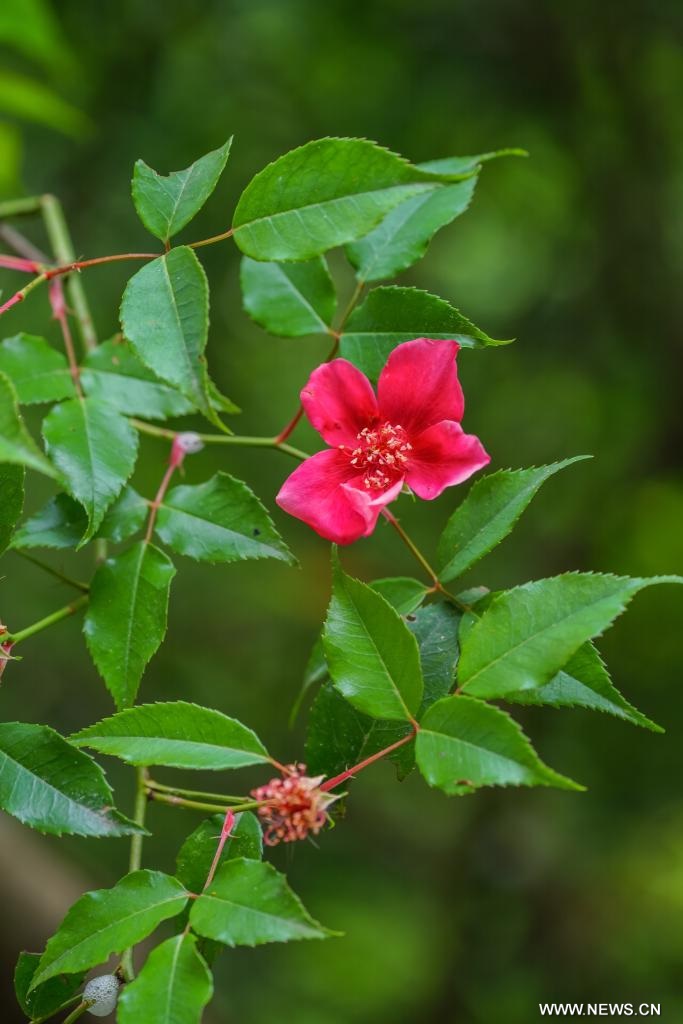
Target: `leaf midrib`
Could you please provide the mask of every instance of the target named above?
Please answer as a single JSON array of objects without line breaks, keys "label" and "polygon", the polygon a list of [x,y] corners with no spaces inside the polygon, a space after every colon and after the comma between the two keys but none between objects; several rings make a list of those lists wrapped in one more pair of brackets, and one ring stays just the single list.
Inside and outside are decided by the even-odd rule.
[{"label": "leaf midrib", "polygon": [[193,511],[191,511],[179,506],[173,505],[167,501],[161,503],[159,508],[164,509],[169,512],[186,516],[199,522],[204,523],[227,534],[231,538],[236,538],[242,541],[247,541],[257,547],[261,547],[267,550],[275,552],[278,556],[282,556],[286,553],[273,544],[251,536],[245,533],[241,533],[214,521],[206,518]]},{"label": "leaf midrib", "polygon": [[[33,785],[36,781],[51,793],[55,794],[74,808],[94,818],[100,823],[111,824],[111,820],[101,813],[86,804],[78,803],[73,797],[59,789],[39,775],[33,770],[27,767],[14,757],[9,754],[4,749],[0,749],[0,777],[2,773],[2,758],[11,765],[15,766],[20,771],[16,774],[23,773]],[[18,782],[14,781],[9,797],[11,801]]]},{"label": "leaf midrib", "polygon": [[[519,642],[509,647],[495,658],[485,664],[474,673],[461,683],[463,690],[467,688],[474,679],[514,653],[534,641],[545,633],[565,624],[575,617],[604,603],[618,598],[621,608],[622,612],[632,595],[628,590],[624,597],[619,597],[617,592],[601,596],[600,598],[574,609],[567,614],[538,630],[526,636]],[[482,617],[473,629],[468,638],[471,643],[471,636],[484,620],[486,613]]]},{"label": "leaf midrib", "polygon": [[291,918],[279,916],[248,905],[241,904],[236,900],[221,896],[214,893],[203,893],[198,899],[208,901],[213,901],[248,913],[258,917],[264,918],[270,922],[284,923],[288,926],[293,926],[303,934],[309,934],[313,931],[319,934],[321,930],[305,922],[301,922]]},{"label": "leaf midrib", "polygon": [[34,979],[31,987],[35,988],[40,983],[39,979],[47,972],[51,972],[48,977],[52,977],[61,971],[54,972],[53,968],[81,947],[92,941],[96,941],[99,937],[116,928],[166,905],[181,900],[187,902],[188,897],[186,893],[178,893],[152,904],[150,904],[123,917],[120,917],[101,928],[89,934],[49,963],[43,971],[38,971]]},{"label": "leaf midrib", "polygon": [[[367,638],[370,642],[378,657],[382,667],[399,702],[405,713],[407,721],[412,721],[412,716],[385,660],[376,642],[366,626],[362,614],[348,588],[345,585],[344,590],[353,608]],[[377,595],[382,600],[381,595]]]}]

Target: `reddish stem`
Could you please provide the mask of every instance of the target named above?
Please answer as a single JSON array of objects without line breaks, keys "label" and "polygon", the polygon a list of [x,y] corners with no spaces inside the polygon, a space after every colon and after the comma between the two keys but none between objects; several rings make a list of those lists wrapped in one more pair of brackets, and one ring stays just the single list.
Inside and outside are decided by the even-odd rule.
[{"label": "reddish stem", "polygon": [[[295,415],[276,437],[273,442],[278,445],[286,441],[298,424],[304,413],[303,405],[300,403],[299,407]],[[334,343],[331,350],[325,360],[327,362],[334,358],[338,350],[340,337],[338,332],[334,332]]]},{"label": "reddish stem", "polygon": [[370,765],[386,756],[395,750],[405,745],[413,740],[419,730],[417,723],[414,723],[411,732],[406,736],[380,751],[369,757],[338,775],[322,783],[320,787],[322,791],[327,792],[353,777],[359,772]]},{"label": "reddish stem", "polygon": [[0,267],[13,270],[30,273],[40,273],[40,267],[32,260],[10,255],[0,254]]},{"label": "reddish stem", "polygon": [[80,373],[71,331],[68,321],[63,288],[61,280],[56,279],[50,283],[49,292],[49,297],[54,319],[59,323],[63,338],[71,375],[77,394],[83,398],[83,393],[80,380]]},{"label": "reddish stem", "polygon": [[154,500],[150,504],[150,513],[145,538],[145,543],[149,543],[152,538],[158,510],[164,498],[175,470],[180,467],[187,453],[181,439],[182,435],[174,435],[168,464]]},{"label": "reddish stem", "polygon": [[278,445],[286,441],[298,424],[303,415],[304,411],[303,406],[300,405],[295,415],[277,436],[275,439],[275,444]]},{"label": "reddish stem", "polygon": [[219,864],[224,847],[231,833],[232,828],[235,822],[235,813],[229,809],[226,813],[216,852],[213,859],[207,878],[202,891],[207,891],[212,882]]},{"label": "reddish stem", "polygon": [[20,291],[8,299],[4,304],[0,305],[0,315],[1,315],[20,302],[24,299],[24,295],[22,291]]}]

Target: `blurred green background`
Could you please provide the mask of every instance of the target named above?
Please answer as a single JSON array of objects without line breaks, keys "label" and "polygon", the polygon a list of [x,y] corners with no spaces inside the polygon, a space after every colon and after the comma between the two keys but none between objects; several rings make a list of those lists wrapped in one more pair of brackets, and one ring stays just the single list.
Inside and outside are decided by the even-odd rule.
[{"label": "blurred green background", "polygon": [[[367,136],[418,160],[522,145],[532,157],[486,166],[471,210],[436,239],[423,263],[400,279],[441,293],[495,337],[517,337],[510,348],[462,355],[467,429],[480,434],[497,467],[530,465],[591,451],[596,457],[549,482],[513,535],[467,581],[496,588],[573,568],[645,574],[683,570],[683,490],[677,458],[680,448],[683,78],[680,3],[502,0],[165,0],[101,0],[3,0],[0,15],[0,198],[52,190],[63,199],[79,254],[92,256],[150,245],[129,201],[128,179],[137,156],[163,171],[184,166],[235,132],[232,156],[219,190],[183,238],[224,231],[239,193],[256,170],[291,147],[323,135]],[[663,738],[589,712],[527,710],[519,716],[546,761],[590,787],[584,796],[551,791],[501,791],[450,801],[413,778],[399,787],[385,764],[356,782],[345,823],[312,845],[273,854],[317,918],[347,933],[342,940],[226,953],[217,964],[217,994],[206,1021],[314,1024],[529,1024],[542,1000],[660,1001],[666,1023],[683,1019],[683,803],[681,799],[680,596],[670,588],[645,593],[601,643],[616,683],[633,702],[668,729]],[[142,699],[196,699],[248,722],[283,760],[301,756],[303,729],[287,730],[287,717],[329,595],[328,545],[276,511],[276,522],[302,561],[302,572],[263,563],[213,568],[178,559],[167,641],[144,678]],[[0,891],[4,909],[2,990],[3,1022],[16,1021],[9,977],[18,948],[39,948],[82,888],[114,883],[128,858],[124,842],[44,839],[5,819],[0,836]],[[239,430],[274,434],[295,410],[297,390],[326,351],[325,340],[285,341],[265,337],[240,310],[237,250],[228,243],[202,252],[213,290],[210,359],[217,382],[244,410]],[[66,733],[110,712],[110,701],[85,653],[77,622],[71,620],[31,641],[3,679],[2,717],[49,722]],[[65,601],[65,590],[12,554],[3,559],[0,615],[17,629]],[[290,465],[283,455],[203,452],[188,465],[187,479],[198,483],[220,466],[246,478],[269,506]],[[394,535],[382,528],[344,555],[349,568],[365,578],[415,571]],[[196,815],[153,806],[144,863],[167,869]],[[83,277],[102,338],[116,331],[118,302],[130,267],[96,268]],[[401,502],[403,521],[428,552],[460,495],[451,490],[433,504]],[[3,337],[25,328],[57,338],[43,293],[4,319]],[[149,495],[161,473],[164,446],[147,441],[134,484]],[[122,807],[132,799],[131,772],[108,763]],[[316,438],[304,426],[295,441],[312,451]],[[28,498],[31,511],[46,497],[39,483]],[[7,294],[17,279],[4,272],[0,284]],[[42,243],[39,224],[24,229]]]}]

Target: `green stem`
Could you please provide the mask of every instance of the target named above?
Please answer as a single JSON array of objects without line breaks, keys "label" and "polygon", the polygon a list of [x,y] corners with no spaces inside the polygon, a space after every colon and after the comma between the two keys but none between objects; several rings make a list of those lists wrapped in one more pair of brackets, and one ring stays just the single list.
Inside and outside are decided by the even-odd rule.
[{"label": "green stem", "polygon": [[14,549],[14,553],[39,568],[68,585],[85,593],[89,593],[89,588],[88,584],[74,579],[61,572],[61,571],[21,549]]},{"label": "green stem", "polygon": [[[40,204],[46,229],[57,264],[69,264],[75,262],[76,255],[61,203],[55,196],[47,194],[41,197]],[[98,342],[89,305],[79,275],[71,273],[66,280],[65,288],[71,309],[78,324],[81,340],[85,350],[90,351],[96,347]]]},{"label": "green stem", "polygon": [[204,798],[224,804],[239,804],[245,800],[244,796],[217,794],[212,792],[191,790],[179,787],[164,785],[155,780],[147,779],[147,787],[153,790],[192,798],[196,797],[200,798]]},{"label": "green stem", "polygon": [[0,202],[0,220],[18,216],[23,216],[37,213],[40,209],[41,197],[36,196]]},{"label": "green stem", "polygon": [[[148,800],[147,779],[148,775],[146,767],[137,767],[136,772],[136,791],[134,808],[133,821],[144,829]],[[129,860],[129,872],[134,872],[141,868],[144,835],[136,834],[131,837]],[[123,974],[127,981],[134,979],[133,948],[131,947],[123,952],[120,966]]]},{"label": "green stem", "polygon": [[76,1021],[93,1005],[93,1001],[90,1000],[86,1001],[82,1001],[63,1022],[63,1024],[72,1024]]},{"label": "green stem", "polygon": [[[69,999],[60,1007],[60,1011],[65,1010],[77,1003],[81,1004],[81,994],[79,993]],[[52,1019],[55,1015],[54,1011],[52,1011],[44,1016],[37,1018],[32,1018],[30,1024],[43,1024],[47,1021]]]},{"label": "green stem", "polygon": [[211,237],[188,244],[190,248],[195,249],[217,243],[230,238],[234,234],[234,229],[231,228],[226,231]]},{"label": "green stem", "polygon": [[462,611],[467,612],[472,611],[471,607],[460,600],[443,586],[439,579],[437,574],[420,550],[412,540],[396,518],[386,507],[381,513],[396,531],[405,545],[429,577],[432,584],[432,589],[441,593],[452,603]]},{"label": "green stem", "polygon": [[[309,459],[309,454],[287,444],[279,443],[275,437],[264,437],[233,435],[204,434],[197,435],[204,444],[218,444],[236,447],[252,447],[278,450],[300,460]],[[177,435],[177,431],[152,425],[135,418],[130,418],[130,422],[137,430],[148,435],[167,439],[172,441]]]},{"label": "green stem", "polygon": [[263,801],[247,801],[227,807],[225,805],[208,803],[189,799],[164,792],[160,792],[151,788],[148,793],[152,800],[174,806],[211,813],[221,813],[225,814],[227,810],[232,810],[237,813],[242,811],[251,810],[262,806]]},{"label": "green stem", "polygon": [[50,614],[42,619],[15,633],[10,633],[4,634],[3,639],[9,641],[15,645],[29,638],[55,624],[69,617],[87,604],[88,600],[88,595],[83,595],[82,597]]}]

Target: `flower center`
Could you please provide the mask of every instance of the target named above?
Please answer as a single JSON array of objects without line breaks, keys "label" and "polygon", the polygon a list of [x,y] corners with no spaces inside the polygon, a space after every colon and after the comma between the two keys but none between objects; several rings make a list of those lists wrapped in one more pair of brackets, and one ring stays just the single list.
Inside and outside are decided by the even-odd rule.
[{"label": "flower center", "polygon": [[350,451],[350,463],[363,473],[363,485],[369,489],[384,489],[394,483],[398,477],[403,475],[412,446],[408,441],[406,431],[401,425],[387,423],[365,428],[357,435],[359,445]]}]

